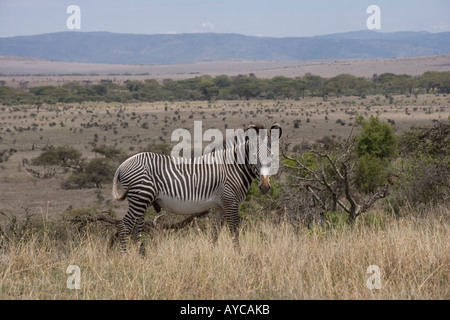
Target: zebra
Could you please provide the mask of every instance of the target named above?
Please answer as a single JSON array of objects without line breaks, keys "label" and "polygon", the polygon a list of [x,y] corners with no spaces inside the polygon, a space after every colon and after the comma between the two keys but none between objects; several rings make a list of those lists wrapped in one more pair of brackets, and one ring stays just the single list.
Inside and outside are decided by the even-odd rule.
[{"label": "zebra", "polygon": [[[261,142],[255,147],[253,140],[249,139],[249,132],[259,137],[260,130],[265,128],[260,125],[250,125],[243,135],[233,137],[235,143],[230,146],[224,143],[224,149],[214,150],[197,158],[189,159],[148,152],[142,152],[134,155],[125,160],[117,169],[114,176],[112,190],[113,199],[120,201],[128,199],[128,211],[119,225],[118,232],[120,251],[126,254],[127,239],[131,234],[134,242],[140,242],[139,253],[145,257],[145,249],[141,239],[145,212],[149,206],[153,206],[158,214],[162,209],[179,214],[192,214],[211,209],[217,209],[216,222],[212,226],[212,243],[217,241],[219,229],[226,222],[234,243],[235,248],[240,252],[239,237],[239,223],[238,208],[244,199],[254,179],[258,179],[258,186],[261,193],[266,194],[270,189],[269,175],[273,156],[271,143],[273,131],[280,137],[283,130],[277,122],[267,132],[267,140],[256,139]],[[252,150],[257,152],[256,161],[249,161]],[[117,190],[118,181],[122,186],[125,192],[120,195]],[[270,161],[260,161],[260,154],[265,154]],[[237,162],[238,156],[245,157],[245,161]],[[217,158],[224,161],[211,161],[212,156]]]}]

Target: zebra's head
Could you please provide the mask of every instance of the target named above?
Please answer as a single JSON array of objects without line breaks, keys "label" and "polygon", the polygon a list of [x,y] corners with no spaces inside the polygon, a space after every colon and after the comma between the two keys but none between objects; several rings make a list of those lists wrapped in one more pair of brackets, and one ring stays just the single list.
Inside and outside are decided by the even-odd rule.
[{"label": "zebra's head", "polygon": [[[251,139],[249,140],[257,143],[252,150],[252,146],[249,147],[250,152],[249,157],[255,156],[251,151],[256,149],[256,162],[249,161],[254,164],[254,171],[258,179],[258,186],[262,194],[266,194],[271,188],[269,178],[273,171],[274,157],[275,153],[272,149],[272,143],[276,138],[276,146],[278,149],[278,139],[281,137],[282,131],[281,127],[277,122],[268,130],[261,126],[257,125],[250,125],[247,130],[250,134],[252,129],[256,133],[257,139]],[[278,155],[277,151],[276,155]]]}]

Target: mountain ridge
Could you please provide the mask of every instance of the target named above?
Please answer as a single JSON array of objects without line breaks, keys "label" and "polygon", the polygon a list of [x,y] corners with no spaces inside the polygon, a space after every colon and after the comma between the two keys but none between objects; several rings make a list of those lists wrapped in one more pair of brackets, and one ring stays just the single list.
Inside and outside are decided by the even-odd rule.
[{"label": "mountain ridge", "polygon": [[310,37],[290,37],[280,38],[251,36],[232,33],[195,33],[173,34],[126,34],[106,32],[76,32],[70,31],[28,36],[20,36],[0,38],[0,56],[24,56],[56,61],[119,64],[133,64],[156,65],[186,63],[232,59],[284,61],[328,59],[362,59],[395,58],[445,54],[450,53],[450,32],[433,33],[423,32],[404,32],[386,33],[364,30]]}]

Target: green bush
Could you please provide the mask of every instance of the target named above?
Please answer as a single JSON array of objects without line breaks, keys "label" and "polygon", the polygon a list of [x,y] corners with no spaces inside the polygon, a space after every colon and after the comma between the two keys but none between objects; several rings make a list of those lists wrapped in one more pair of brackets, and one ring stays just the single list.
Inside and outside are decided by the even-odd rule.
[{"label": "green bush", "polygon": [[114,163],[110,159],[104,158],[94,158],[87,163],[81,170],[73,173],[71,175],[61,186],[65,189],[98,188],[102,188],[102,183],[109,182],[114,174],[116,169]]},{"label": "green bush", "polygon": [[402,166],[403,168],[402,172],[403,178],[399,188],[400,196],[412,205],[423,204],[438,203],[449,199],[450,185],[450,121],[445,122],[438,122],[433,127],[419,128],[414,128],[399,137],[399,150],[403,160]]},{"label": "green bush", "polygon": [[375,156],[372,154],[365,154],[358,159],[356,171],[356,181],[358,186],[361,191],[365,193],[369,193],[374,191],[380,186],[387,183],[387,176],[390,171],[389,166],[389,162],[385,160]]},{"label": "green bush", "polygon": [[368,121],[360,118],[358,121],[362,126],[362,131],[356,138],[356,150],[358,158],[356,181],[358,186],[362,192],[367,193],[373,192],[379,187],[387,182],[387,177],[392,170],[390,164],[391,160],[396,156],[396,139],[391,125],[387,123],[383,123],[376,117],[371,117]]},{"label": "green bush", "polygon": [[125,153],[120,149],[113,146],[109,146],[103,145],[102,146],[98,146],[93,148],[92,151],[100,154],[107,158],[112,159],[117,159],[121,161],[125,160],[128,155]]},{"label": "green bush", "polygon": [[396,141],[392,126],[390,124],[381,122],[378,117],[371,116],[368,121],[360,118],[358,121],[361,126],[362,124],[362,130],[361,134],[357,136],[356,143],[358,156],[362,156],[366,154],[370,154],[381,159],[385,159],[394,158],[396,151]]},{"label": "green bush", "polygon": [[48,150],[40,154],[37,158],[32,159],[32,164],[40,166],[50,166],[59,165],[65,168],[79,169],[82,165],[84,161],[83,157],[81,152],[72,147],[68,146],[60,146],[56,148],[52,147]]},{"label": "green bush", "polygon": [[324,78],[315,75],[307,74],[300,78],[289,78],[282,76],[277,76],[270,79],[258,79],[254,75],[229,77],[225,75],[219,75],[214,78],[208,75],[175,81],[170,79],[165,79],[161,85],[155,79],[148,79],[144,81],[128,81],[122,86],[110,82],[95,84],[85,87],[76,82],[66,83],[62,87],[44,86],[28,89],[20,89],[5,87],[0,87],[0,102],[5,105],[11,105],[23,103],[46,103],[53,104],[59,102],[104,101],[109,102],[194,100],[229,99],[298,99],[303,98],[307,95],[326,98],[330,96],[356,96],[363,97],[369,94],[384,94],[390,103],[394,102],[393,94],[408,94],[422,92],[450,93],[450,72],[442,72],[430,71],[424,73],[419,80],[409,75],[398,75],[391,73],[376,75],[370,80],[347,74],[341,74],[331,78]]}]

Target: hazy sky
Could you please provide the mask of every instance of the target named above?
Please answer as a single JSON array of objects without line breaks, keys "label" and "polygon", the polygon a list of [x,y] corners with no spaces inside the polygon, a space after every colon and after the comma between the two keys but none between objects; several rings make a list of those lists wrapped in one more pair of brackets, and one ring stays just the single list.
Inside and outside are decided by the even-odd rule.
[{"label": "hazy sky", "polygon": [[366,21],[370,15],[365,12],[369,5],[378,5],[381,10],[381,32],[408,31],[424,31],[435,32],[450,31],[450,0],[444,0],[322,0],[299,1],[291,0],[151,0],[147,1],[135,0],[0,0],[0,37],[67,31],[66,21],[69,16],[66,12],[68,5],[78,5],[81,10],[81,32],[100,31],[147,34],[207,32],[228,33],[277,37],[318,35],[366,29]]}]

